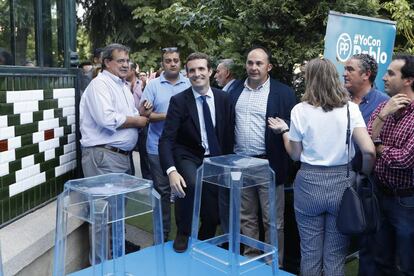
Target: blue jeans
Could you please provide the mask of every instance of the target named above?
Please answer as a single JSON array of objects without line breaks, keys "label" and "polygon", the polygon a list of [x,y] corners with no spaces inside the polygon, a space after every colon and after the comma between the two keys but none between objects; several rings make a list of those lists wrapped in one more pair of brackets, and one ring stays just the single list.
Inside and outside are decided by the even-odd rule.
[{"label": "blue jeans", "polygon": [[375,259],[376,266],[378,271],[375,275],[414,275],[414,196],[404,197],[392,197],[381,195],[379,199],[382,210],[382,223],[380,231],[376,234],[375,241],[375,250],[376,254]]},{"label": "blue jeans", "polygon": [[375,272],[375,263],[374,259],[375,253],[375,234],[365,234],[367,235],[362,235],[358,237],[359,251],[359,263],[358,276],[372,276],[376,275]]}]

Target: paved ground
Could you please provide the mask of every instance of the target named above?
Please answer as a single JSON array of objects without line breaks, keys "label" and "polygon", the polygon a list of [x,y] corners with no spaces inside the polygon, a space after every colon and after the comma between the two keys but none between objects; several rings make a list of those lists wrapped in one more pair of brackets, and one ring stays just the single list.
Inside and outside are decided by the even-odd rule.
[{"label": "paved ground", "polygon": [[[131,242],[135,244],[140,245],[142,249],[143,248],[154,245],[153,244],[153,238],[152,234],[142,230],[134,226],[126,224],[126,239]],[[135,169],[135,176],[139,177],[143,177],[142,176],[140,168],[140,160],[139,153],[137,152],[133,152],[133,158]]]},{"label": "paved ground", "polygon": [[126,239],[134,244],[139,245],[143,248],[154,245],[153,244],[153,238],[152,234],[142,230],[136,227],[131,225],[125,224],[126,232]]}]

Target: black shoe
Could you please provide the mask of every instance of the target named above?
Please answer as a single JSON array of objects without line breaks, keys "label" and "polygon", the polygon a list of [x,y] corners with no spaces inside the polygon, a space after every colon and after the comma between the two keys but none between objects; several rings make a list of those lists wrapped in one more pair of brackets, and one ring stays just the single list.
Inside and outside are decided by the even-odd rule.
[{"label": "black shoe", "polygon": [[140,246],[135,244],[131,242],[126,240],[125,243],[125,254],[127,254],[138,251],[140,250]]},{"label": "black shoe", "polygon": [[178,253],[182,253],[186,251],[188,247],[188,243],[189,237],[186,235],[181,234],[177,234],[177,235],[174,241],[173,246],[174,251]]}]

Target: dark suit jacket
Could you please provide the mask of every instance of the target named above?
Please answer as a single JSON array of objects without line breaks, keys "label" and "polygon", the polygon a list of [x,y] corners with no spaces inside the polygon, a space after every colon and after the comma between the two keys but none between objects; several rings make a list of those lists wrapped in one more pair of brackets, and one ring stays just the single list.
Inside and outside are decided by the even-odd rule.
[{"label": "dark suit jacket", "polygon": [[[290,125],[290,113],[296,102],[295,94],[291,88],[284,84],[272,78],[270,80],[270,90],[267,104],[266,117],[266,126],[268,117],[278,117],[283,119]],[[267,127],[265,133],[265,140],[266,154],[269,161],[270,167],[274,170],[277,184],[284,184],[286,181],[289,162],[289,157],[285,149],[282,138],[282,135],[277,135]],[[237,83],[230,93],[232,104],[235,107],[239,97],[244,89],[244,80],[242,80],[237,82]]]},{"label": "dark suit jacket", "polygon": [[[191,160],[201,165],[205,151],[202,145],[200,127],[196,103],[191,86],[190,88],[172,97],[170,101],[163,131],[159,141],[159,153],[161,165],[164,172],[169,168],[175,165],[178,160],[187,159]],[[231,114],[232,110],[229,99],[228,93],[222,91],[211,87],[214,96],[216,123],[215,129],[220,146],[223,154],[231,153],[232,149],[232,127],[232,118]]]}]

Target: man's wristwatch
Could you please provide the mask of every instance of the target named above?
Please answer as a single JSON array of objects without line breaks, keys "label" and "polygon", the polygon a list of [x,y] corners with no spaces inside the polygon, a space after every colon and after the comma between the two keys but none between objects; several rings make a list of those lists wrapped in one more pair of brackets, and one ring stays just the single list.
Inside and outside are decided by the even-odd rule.
[{"label": "man's wristwatch", "polygon": [[283,130],[279,133],[282,135],[285,133],[289,132],[289,128]]},{"label": "man's wristwatch", "polygon": [[374,145],[377,146],[381,145],[382,144],[382,140],[379,138],[375,138],[377,139],[373,140]]}]

